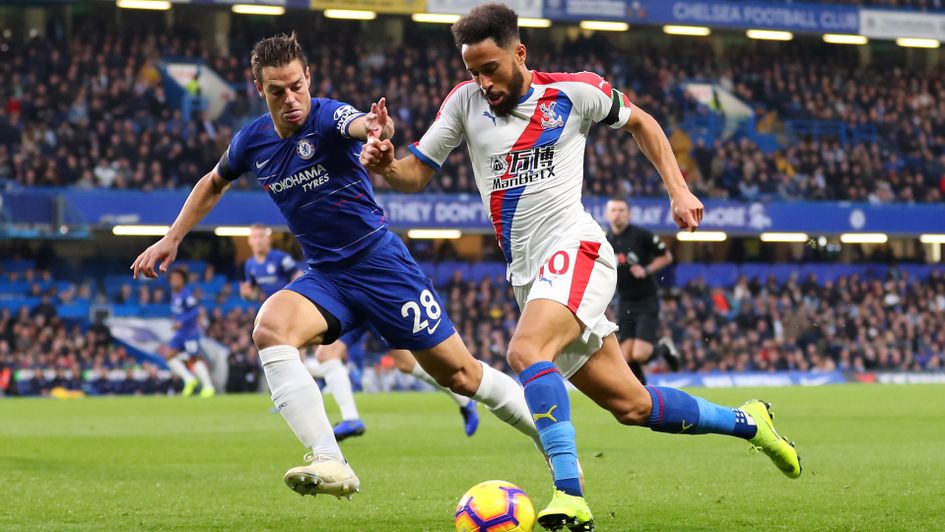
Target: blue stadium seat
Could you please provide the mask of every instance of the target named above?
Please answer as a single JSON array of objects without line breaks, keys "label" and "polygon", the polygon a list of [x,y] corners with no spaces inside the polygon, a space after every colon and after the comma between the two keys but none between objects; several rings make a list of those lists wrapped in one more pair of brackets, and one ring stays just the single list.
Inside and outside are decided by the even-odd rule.
[{"label": "blue stadium seat", "polygon": [[463,279],[469,279],[470,275],[470,266],[468,262],[452,261],[443,261],[437,266],[436,275],[433,279],[435,286],[441,286],[447,283],[452,279],[455,272],[460,270]]},{"label": "blue stadium seat", "polygon": [[167,317],[171,315],[170,305],[164,304],[149,304],[149,305],[140,305],[140,317],[146,318]]},{"label": "blue stadium seat", "polygon": [[732,286],[736,283],[738,276],[738,269],[735,264],[725,263],[720,264],[711,264],[706,267],[704,275],[706,280],[707,285],[714,288],[719,287],[728,287]]},{"label": "blue stadium seat", "polygon": [[57,306],[58,316],[63,319],[76,320],[83,320],[88,318],[89,316],[90,305],[88,301],[78,301],[68,304],[61,304]]},{"label": "blue stadium seat", "polygon": [[677,286],[682,287],[687,285],[690,281],[695,280],[701,277],[705,278],[706,265],[695,263],[681,263],[676,265],[675,270],[675,274]]},{"label": "blue stadium seat", "polygon": [[770,270],[770,264],[764,263],[744,263],[739,266],[739,271],[740,275],[744,275],[748,280],[750,282],[756,279],[761,282],[765,282]]},{"label": "blue stadium seat", "polygon": [[493,280],[497,278],[504,278],[506,273],[506,264],[499,262],[482,262],[472,264],[469,271],[470,279],[479,282],[485,278],[489,278]]},{"label": "blue stadium seat", "polygon": [[116,317],[136,317],[141,315],[141,311],[140,307],[136,304],[118,304],[112,306],[112,315]]},{"label": "blue stadium seat", "polygon": [[32,297],[17,297],[10,299],[0,299],[0,308],[5,308],[9,309],[11,313],[15,313],[19,311],[20,308],[25,306],[30,310],[40,303],[40,298]]},{"label": "blue stadium seat", "polygon": [[0,281],[0,294],[23,295],[28,294],[31,289],[32,283],[20,280],[21,281]]},{"label": "blue stadium seat", "polygon": [[35,269],[35,262],[31,260],[4,260],[0,265],[2,265],[2,271],[8,273],[13,272],[20,273],[30,269]]}]

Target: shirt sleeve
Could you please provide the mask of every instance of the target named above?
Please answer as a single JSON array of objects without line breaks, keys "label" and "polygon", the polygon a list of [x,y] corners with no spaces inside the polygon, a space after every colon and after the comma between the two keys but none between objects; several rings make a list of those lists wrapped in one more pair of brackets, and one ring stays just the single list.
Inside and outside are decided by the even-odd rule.
[{"label": "shirt sleeve", "polygon": [[463,118],[465,114],[465,101],[463,88],[468,82],[456,86],[444,100],[433,122],[419,141],[407,147],[418,159],[435,170],[438,170],[451,151],[461,143],[464,137]]},{"label": "shirt sleeve", "polygon": [[319,111],[318,109],[319,130],[324,132],[333,131],[345,139],[351,139],[349,132],[350,125],[356,119],[367,114],[346,103],[329,99],[321,99]]},{"label": "shirt sleeve", "polygon": [[626,125],[631,113],[630,102],[626,95],[613,88],[609,82],[597,74],[589,72],[582,72],[573,75],[573,81],[568,91],[573,95],[572,101],[579,115],[593,122],[603,124],[615,129],[619,129]]},{"label": "shirt sleeve", "polygon": [[215,169],[217,173],[227,181],[233,181],[239,178],[243,174],[251,170],[246,161],[245,149],[246,139],[249,136],[245,129],[239,131],[233,138],[228,148],[224,153],[217,165]]}]

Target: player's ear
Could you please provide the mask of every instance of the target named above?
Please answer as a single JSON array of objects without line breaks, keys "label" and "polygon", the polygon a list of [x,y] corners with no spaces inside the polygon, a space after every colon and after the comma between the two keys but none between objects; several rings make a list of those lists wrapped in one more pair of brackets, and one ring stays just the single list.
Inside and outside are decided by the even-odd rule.
[{"label": "player's ear", "polygon": [[526,53],[527,53],[525,45],[519,42],[515,49],[515,60],[517,64],[524,65],[526,57]]},{"label": "player's ear", "polygon": [[258,93],[261,97],[264,97],[263,88],[261,84],[258,80],[254,80],[255,87]]}]

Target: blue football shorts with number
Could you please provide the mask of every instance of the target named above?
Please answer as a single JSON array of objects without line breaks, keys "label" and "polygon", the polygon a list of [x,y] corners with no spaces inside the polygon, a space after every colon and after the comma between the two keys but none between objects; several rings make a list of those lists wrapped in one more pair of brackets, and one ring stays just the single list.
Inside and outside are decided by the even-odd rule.
[{"label": "blue football shorts with number", "polygon": [[195,356],[199,354],[199,347],[200,335],[199,331],[184,330],[183,329],[176,331],[168,345],[169,347],[179,353],[185,353],[191,356]]},{"label": "blue football shorts with number", "polygon": [[312,267],[296,280],[287,285],[286,289],[299,293],[338,319],[342,335],[367,323],[375,329],[379,338],[385,340],[391,349],[425,350],[438,345],[454,334],[455,330],[431,282],[410,255],[402,241],[394,233],[389,233],[387,242],[366,258],[342,267]]}]

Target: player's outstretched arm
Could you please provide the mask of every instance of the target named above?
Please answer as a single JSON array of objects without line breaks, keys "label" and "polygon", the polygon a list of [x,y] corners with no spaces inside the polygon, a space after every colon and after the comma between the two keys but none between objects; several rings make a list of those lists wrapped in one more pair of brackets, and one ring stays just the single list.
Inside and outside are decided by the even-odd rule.
[{"label": "player's outstretched arm", "polygon": [[422,191],[435,173],[434,169],[420,160],[413,154],[401,159],[395,160],[394,155],[395,148],[389,140],[369,139],[362,149],[360,161],[367,169],[382,176],[395,190],[407,193],[413,193]]},{"label": "player's outstretched arm", "polygon": [[691,192],[680,170],[668,139],[662,128],[653,117],[630,102],[631,114],[624,128],[633,135],[641,150],[658,170],[669,193],[674,220],[680,228],[695,231],[702,219],[704,211],[703,204]]},{"label": "player's outstretched arm", "polygon": [[135,279],[141,274],[149,278],[156,278],[158,274],[155,270],[156,265],[161,272],[166,272],[171,263],[175,260],[178,246],[185,235],[210,212],[222,196],[229,183],[217,173],[215,168],[199,180],[189,195],[176,219],[166,235],[139,255],[130,268]]}]

